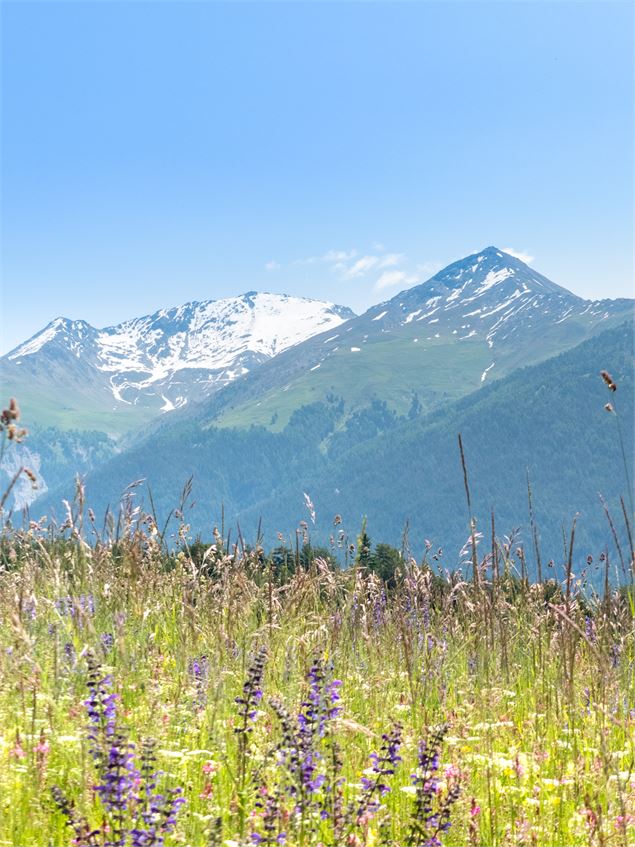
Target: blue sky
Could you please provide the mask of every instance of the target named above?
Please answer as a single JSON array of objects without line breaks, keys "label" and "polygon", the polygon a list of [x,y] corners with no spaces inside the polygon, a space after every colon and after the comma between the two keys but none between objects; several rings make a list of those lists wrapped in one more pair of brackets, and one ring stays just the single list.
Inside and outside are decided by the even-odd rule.
[{"label": "blue sky", "polygon": [[189,300],[222,297],[253,289],[322,297],[362,310],[431,275],[439,267],[491,243],[533,256],[533,266],[560,284],[587,297],[632,296],[633,82],[631,3],[477,3],[325,3],[7,2],[2,3],[2,351],[8,350],[59,314],[102,326]]}]

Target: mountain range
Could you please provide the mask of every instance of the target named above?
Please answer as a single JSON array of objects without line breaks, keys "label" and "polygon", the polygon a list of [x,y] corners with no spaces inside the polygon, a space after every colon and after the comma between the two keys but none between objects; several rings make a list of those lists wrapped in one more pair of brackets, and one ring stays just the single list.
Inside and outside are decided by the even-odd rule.
[{"label": "mountain range", "polygon": [[450,400],[458,398],[522,366],[547,359],[632,316],[633,300],[584,300],[542,276],[520,260],[492,246],[446,267],[426,282],[409,289],[355,317],[335,331],[315,336],[300,346],[277,357],[214,398],[200,410],[201,416],[221,426],[242,426],[257,423],[279,430],[297,407],[333,393],[343,397],[350,410],[362,408],[374,397],[384,400],[399,413],[407,413],[415,396],[423,411],[429,411]]},{"label": "mountain range", "polygon": [[[49,489],[30,507],[33,514],[58,512],[61,499],[72,494],[72,472],[86,474],[87,500],[99,512],[115,506],[130,481],[146,478],[160,517],[168,516],[186,479],[192,474],[194,504],[186,517],[194,531],[208,537],[221,512],[245,526],[262,521],[271,543],[280,531],[287,538],[307,516],[306,493],[320,518],[310,527],[316,541],[329,542],[333,513],[344,514],[353,536],[365,514],[376,539],[397,544],[407,522],[417,540],[431,535],[455,557],[466,538],[466,509],[456,443],[457,432],[463,432],[480,509],[496,509],[506,530],[527,523],[527,472],[535,485],[535,500],[544,541],[561,549],[562,526],[578,508],[585,510],[578,537],[596,548],[607,536],[598,490],[615,506],[625,489],[624,478],[606,458],[616,450],[614,419],[603,410],[600,368],[613,369],[619,377],[621,416],[632,415],[633,300],[583,300],[503,251],[490,247],[452,264],[428,280],[357,316],[343,307],[297,298],[250,293],[241,297],[182,306],[104,330],[60,319],[0,360],[3,391],[21,398],[26,418],[37,422],[25,446]],[[625,426],[625,455],[632,461],[632,429]],[[561,467],[553,457],[567,457]]]},{"label": "mountain range", "polygon": [[192,302],[98,330],[84,321],[58,317],[30,339],[0,358],[0,374],[5,393],[19,394],[32,421],[41,424],[53,424],[66,428],[84,426],[117,433],[125,432],[161,413],[204,398],[282,351],[321,331],[334,329],[353,316],[351,309],[315,300],[251,291],[241,296],[214,301]]}]

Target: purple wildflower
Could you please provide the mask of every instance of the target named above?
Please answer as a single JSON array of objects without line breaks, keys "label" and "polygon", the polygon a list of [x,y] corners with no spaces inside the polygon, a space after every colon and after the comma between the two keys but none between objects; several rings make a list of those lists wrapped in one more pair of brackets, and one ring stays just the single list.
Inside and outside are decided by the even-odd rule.
[{"label": "purple wildflower", "polygon": [[209,676],[209,662],[206,654],[191,660],[188,667],[189,672],[193,679],[195,684],[196,694],[196,703],[200,708],[204,707],[207,701],[207,691]]},{"label": "purple wildflower", "polygon": [[114,636],[110,633],[103,633],[100,638],[101,648],[106,656],[112,649],[114,645]]},{"label": "purple wildflower", "polygon": [[361,778],[362,793],[357,810],[356,817],[358,821],[366,814],[375,812],[379,806],[379,799],[389,792],[388,777],[394,775],[397,766],[401,760],[399,753],[402,741],[402,725],[396,721],[389,732],[382,735],[382,743],[379,753],[373,752],[370,756],[372,767],[372,776],[365,776]]},{"label": "purple wildflower", "polygon": [[259,703],[263,695],[262,684],[267,653],[264,647],[259,650],[248,671],[241,696],[234,698],[239,707],[238,712],[242,720],[238,727],[234,728],[235,733],[244,736],[252,731],[252,723],[256,720]]},{"label": "purple wildflower", "polygon": [[432,730],[428,739],[420,741],[418,751],[418,768],[411,776],[416,793],[407,843],[410,847],[441,847],[440,834],[448,831],[451,824],[450,820],[451,808],[459,797],[459,786],[454,784],[442,802],[438,797],[439,781],[436,775],[439,769],[440,749],[448,727],[443,725]]},{"label": "purple wildflower", "polygon": [[[141,756],[137,756],[135,748],[117,723],[116,696],[112,691],[112,678],[103,675],[100,667],[93,654],[88,654],[88,697],[85,703],[89,720],[89,751],[95,764],[96,776],[95,792],[104,811],[109,840],[103,842],[104,847],[123,847],[127,844],[137,847],[163,847],[165,834],[174,828],[178,811],[185,801],[180,787],[159,795],[156,790],[159,774],[155,766],[154,742],[150,740],[143,741]],[[91,829],[85,820],[77,816],[73,805],[58,788],[52,788],[53,800],[75,832],[74,844],[80,847],[90,847],[102,843],[97,837],[101,831]]]}]

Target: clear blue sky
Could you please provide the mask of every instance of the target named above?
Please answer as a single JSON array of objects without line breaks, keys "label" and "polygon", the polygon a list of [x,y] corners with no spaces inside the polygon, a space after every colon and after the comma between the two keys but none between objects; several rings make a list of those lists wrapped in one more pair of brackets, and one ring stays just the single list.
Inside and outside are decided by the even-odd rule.
[{"label": "clear blue sky", "polygon": [[361,310],[430,275],[438,267],[491,243],[531,254],[534,268],[581,295],[592,297],[632,295],[633,94],[632,13],[631,3],[476,3],[324,3],[6,2],[2,3],[2,124],[3,352],[61,314],[102,326],[192,299],[216,298],[255,289],[327,298]]}]

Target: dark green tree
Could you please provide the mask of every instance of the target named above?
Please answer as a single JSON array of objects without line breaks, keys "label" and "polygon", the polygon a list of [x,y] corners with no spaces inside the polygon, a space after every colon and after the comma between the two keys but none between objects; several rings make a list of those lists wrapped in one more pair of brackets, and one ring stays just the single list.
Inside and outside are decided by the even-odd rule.
[{"label": "dark green tree", "polygon": [[368,566],[369,570],[375,573],[391,588],[396,586],[398,571],[403,564],[403,560],[400,553],[396,548],[384,543],[380,543],[376,547],[370,558]]}]

